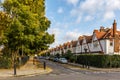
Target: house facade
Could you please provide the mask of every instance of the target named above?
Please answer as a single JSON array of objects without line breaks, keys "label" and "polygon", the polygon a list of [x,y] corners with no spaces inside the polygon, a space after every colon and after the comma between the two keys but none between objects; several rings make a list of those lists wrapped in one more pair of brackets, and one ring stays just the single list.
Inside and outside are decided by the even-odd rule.
[{"label": "house facade", "polygon": [[[88,36],[89,35],[84,35],[79,37],[78,40],[73,41],[65,43],[59,47],[63,47],[62,48],[62,51],[60,52],[65,53],[69,50],[73,53],[78,54],[87,54],[85,53],[94,54],[107,54],[111,55],[116,54],[120,55],[120,31],[118,30],[117,29],[117,24],[115,20],[114,20],[112,28],[108,28],[100,27],[100,29],[98,30],[94,30],[92,34]],[[57,51],[60,51],[61,49],[57,49]],[[55,53],[54,49],[52,53],[51,51],[52,55],[54,51]]]}]

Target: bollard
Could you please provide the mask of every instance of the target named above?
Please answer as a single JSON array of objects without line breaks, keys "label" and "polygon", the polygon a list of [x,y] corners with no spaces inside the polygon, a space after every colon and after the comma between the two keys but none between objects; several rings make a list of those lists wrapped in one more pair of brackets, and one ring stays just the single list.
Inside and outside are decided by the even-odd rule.
[{"label": "bollard", "polygon": [[82,68],[84,68],[84,64],[82,64]]},{"label": "bollard", "polygon": [[88,60],[88,69],[90,69],[90,64]]},{"label": "bollard", "polygon": [[35,58],[33,56],[33,65],[35,65]]},{"label": "bollard", "polygon": [[45,71],[46,69],[46,62],[44,60],[43,65]]},{"label": "bollard", "polygon": [[14,75],[16,75],[16,64],[14,60]]}]

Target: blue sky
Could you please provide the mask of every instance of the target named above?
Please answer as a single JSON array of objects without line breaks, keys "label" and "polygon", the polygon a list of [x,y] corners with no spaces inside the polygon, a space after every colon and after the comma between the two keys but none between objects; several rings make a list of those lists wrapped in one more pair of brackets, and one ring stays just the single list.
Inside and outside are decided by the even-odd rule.
[{"label": "blue sky", "polygon": [[51,21],[51,25],[48,31],[49,33],[54,34],[55,34],[55,42],[50,46],[53,47],[54,47],[65,42],[73,40],[77,40],[77,38],[81,35],[91,35],[94,29],[98,29],[101,27],[99,26],[110,27],[111,29],[113,22],[115,18],[117,22],[117,26],[119,30],[120,28],[120,0],[46,0],[45,5],[46,3],[46,14],[47,18]]},{"label": "blue sky", "polygon": [[120,0],[45,0],[46,10],[46,14],[47,18],[51,21],[51,25],[48,31],[51,34],[55,34],[55,42],[50,46],[53,47],[54,47],[65,42],[73,40],[77,40],[78,37],[82,35],[91,35],[94,29],[98,29],[101,27],[99,26],[110,27],[111,29],[113,22],[115,18],[117,22],[117,26],[120,31]]}]

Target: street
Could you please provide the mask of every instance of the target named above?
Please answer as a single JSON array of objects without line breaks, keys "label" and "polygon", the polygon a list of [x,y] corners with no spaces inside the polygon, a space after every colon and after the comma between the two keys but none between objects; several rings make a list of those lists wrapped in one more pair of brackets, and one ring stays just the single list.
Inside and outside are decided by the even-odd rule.
[{"label": "street", "polygon": [[[0,80],[120,80],[120,72],[108,72],[110,73],[106,72],[92,71],[91,71],[78,68],[70,67],[66,64],[61,64],[59,63],[46,60],[45,59],[47,66],[48,66],[52,68],[53,70],[54,71],[48,74],[40,75],[29,76],[13,77],[9,77],[9,79],[8,78],[4,78],[0,79]],[[44,60],[39,60],[42,61]]]}]

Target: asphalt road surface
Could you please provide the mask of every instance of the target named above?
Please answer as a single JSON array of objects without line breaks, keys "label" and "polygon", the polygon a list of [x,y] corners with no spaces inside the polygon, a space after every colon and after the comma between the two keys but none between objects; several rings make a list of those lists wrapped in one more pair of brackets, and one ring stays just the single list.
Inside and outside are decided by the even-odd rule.
[{"label": "asphalt road surface", "polygon": [[[27,76],[15,77],[13,77],[0,79],[1,80],[120,80],[120,72],[109,72],[111,73],[107,72],[91,71],[78,68],[72,67],[70,67],[66,64],[61,64],[59,63],[46,60],[45,63],[46,61],[47,66],[51,67],[53,70],[54,71],[48,74],[40,75]],[[42,59],[41,61],[43,61]]]}]

